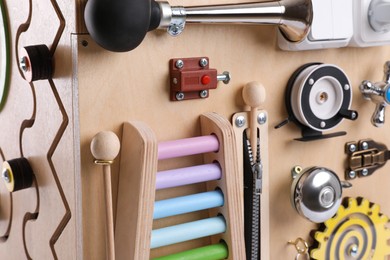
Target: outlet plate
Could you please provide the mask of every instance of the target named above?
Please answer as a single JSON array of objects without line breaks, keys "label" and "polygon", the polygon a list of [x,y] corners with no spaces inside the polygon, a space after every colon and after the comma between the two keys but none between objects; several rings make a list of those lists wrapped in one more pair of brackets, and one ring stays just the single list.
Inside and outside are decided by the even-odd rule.
[{"label": "outlet plate", "polygon": [[372,0],[358,0],[360,1],[353,0],[353,18],[354,32],[353,36],[349,45],[352,46],[361,47],[376,46],[390,44],[390,32],[376,32],[370,25],[368,17],[369,7]]}]

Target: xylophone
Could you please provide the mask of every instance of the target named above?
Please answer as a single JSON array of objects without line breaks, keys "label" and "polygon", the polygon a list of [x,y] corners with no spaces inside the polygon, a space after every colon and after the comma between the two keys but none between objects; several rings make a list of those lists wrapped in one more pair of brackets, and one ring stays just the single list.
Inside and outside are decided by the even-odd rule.
[{"label": "xylophone", "polygon": [[[245,259],[244,231],[243,226],[243,203],[242,198],[243,186],[242,179],[239,175],[235,137],[231,124],[225,119],[214,113],[209,113],[200,116],[202,136],[158,143],[151,129],[141,122],[125,123],[123,129],[115,236],[115,246],[117,259],[150,259],[150,250],[156,248],[204,237],[210,237],[210,245],[166,256],[159,257],[154,259],[222,259]],[[156,190],[171,188],[201,182],[207,182],[207,191],[195,194],[155,201]],[[204,164],[185,168],[157,171],[158,161],[168,159],[177,158],[195,154],[203,154]],[[192,212],[201,210],[208,210],[209,214],[208,218],[197,220],[156,229],[152,229],[154,220]]]}]

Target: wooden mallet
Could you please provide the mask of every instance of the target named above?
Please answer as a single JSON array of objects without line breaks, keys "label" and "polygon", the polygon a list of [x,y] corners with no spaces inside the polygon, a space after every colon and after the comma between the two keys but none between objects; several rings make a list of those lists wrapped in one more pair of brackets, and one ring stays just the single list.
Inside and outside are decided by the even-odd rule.
[{"label": "wooden mallet", "polygon": [[113,213],[112,201],[111,178],[111,170],[110,166],[118,154],[120,149],[120,142],[117,136],[113,132],[107,131],[102,131],[95,135],[91,143],[90,147],[92,154],[95,158],[94,163],[98,164],[103,166],[104,184],[104,192],[106,208],[106,229],[108,237],[107,242],[108,260],[115,260],[114,228]]},{"label": "wooden mallet", "polygon": [[250,142],[252,149],[253,157],[256,161],[257,151],[257,110],[260,105],[265,102],[266,94],[265,89],[263,85],[257,82],[253,81],[246,84],[242,91],[242,96],[245,103],[247,105],[251,108],[250,113],[249,125],[250,131]]}]

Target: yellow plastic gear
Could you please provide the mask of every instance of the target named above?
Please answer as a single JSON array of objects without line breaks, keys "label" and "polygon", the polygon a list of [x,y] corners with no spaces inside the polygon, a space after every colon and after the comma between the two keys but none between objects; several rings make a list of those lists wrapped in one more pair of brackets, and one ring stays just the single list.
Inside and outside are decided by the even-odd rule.
[{"label": "yellow plastic gear", "polygon": [[389,218],[381,214],[379,205],[371,203],[366,199],[360,198],[346,198],[340,207],[334,217],[324,222],[319,229],[314,234],[314,240],[318,246],[311,249],[310,252],[311,259],[326,260],[351,260],[355,259],[364,260],[383,260],[388,255],[390,255],[390,246],[388,242],[390,239],[390,230],[385,226],[389,224]]}]

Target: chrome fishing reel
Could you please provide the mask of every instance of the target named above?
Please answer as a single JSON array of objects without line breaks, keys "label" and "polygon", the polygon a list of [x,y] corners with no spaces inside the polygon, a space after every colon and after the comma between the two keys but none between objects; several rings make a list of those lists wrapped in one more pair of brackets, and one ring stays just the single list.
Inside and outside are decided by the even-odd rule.
[{"label": "chrome fishing reel", "polygon": [[323,167],[311,167],[303,170],[300,166],[295,166],[292,171],[293,182],[291,188],[291,203],[293,207],[300,215],[313,222],[320,223],[325,221],[333,216],[337,212],[342,200],[342,191],[343,187],[350,187],[349,183],[341,182],[337,175],[332,171]]},{"label": "chrome fishing reel", "polygon": [[310,63],[304,65],[294,72],[288,83],[285,98],[285,102],[288,113],[288,118],[274,128],[279,128],[291,121],[301,128],[302,132],[302,138],[295,139],[301,141],[308,141],[344,135],[347,132],[339,132],[323,135],[321,132],[331,130],[337,126],[345,119],[356,120],[359,114],[350,108],[352,101],[352,94],[351,85],[345,73],[338,67],[334,65],[318,63]]}]

